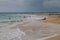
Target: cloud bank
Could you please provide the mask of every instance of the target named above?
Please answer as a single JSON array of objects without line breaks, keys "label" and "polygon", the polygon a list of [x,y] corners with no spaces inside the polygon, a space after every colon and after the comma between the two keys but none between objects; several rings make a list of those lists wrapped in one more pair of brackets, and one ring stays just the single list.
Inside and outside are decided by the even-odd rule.
[{"label": "cloud bank", "polygon": [[60,12],[60,0],[0,0],[0,12]]},{"label": "cloud bank", "polygon": [[43,2],[44,4],[44,6],[53,7],[60,7],[60,0],[51,0],[47,1],[47,0]]},{"label": "cloud bank", "polygon": [[46,0],[44,1],[43,2],[43,6],[47,11],[56,12],[60,12],[60,0]]},{"label": "cloud bank", "polygon": [[22,9],[24,9],[23,5],[24,7],[24,0],[0,0],[0,12],[11,12],[9,11],[14,12],[21,11],[25,11]]}]

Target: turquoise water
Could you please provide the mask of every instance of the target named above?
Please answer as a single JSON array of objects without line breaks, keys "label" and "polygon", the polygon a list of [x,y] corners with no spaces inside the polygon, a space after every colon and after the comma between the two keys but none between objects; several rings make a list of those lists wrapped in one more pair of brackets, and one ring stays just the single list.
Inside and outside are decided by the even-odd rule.
[{"label": "turquoise water", "polygon": [[0,14],[0,25],[7,24],[11,21],[15,21],[19,20],[19,21],[23,19],[24,19],[24,15],[23,17],[22,14]]},{"label": "turquoise water", "polygon": [[0,20],[6,20],[13,19],[17,19],[22,18],[16,14],[0,14]]}]

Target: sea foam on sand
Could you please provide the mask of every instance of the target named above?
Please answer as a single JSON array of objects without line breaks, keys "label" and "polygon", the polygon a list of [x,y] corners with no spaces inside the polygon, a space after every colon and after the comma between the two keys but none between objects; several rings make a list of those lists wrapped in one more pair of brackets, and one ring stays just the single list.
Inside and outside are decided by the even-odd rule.
[{"label": "sea foam on sand", "polygon": [[17,39],[21,40],[25,35],[25,33],[19,29],[18,28],[16,29],[7,29],[9,30],[5,29],[4,31],[0,31],[1,32],[0,35],[0,40],[19,40]]},{"label": "sea foam on sand", "polygon": [[[0,40],[22,40],[23,37],[27,35],[22,31],[19,28],[16,28],[16,29],[10,29],[11,27],[13,27],[19,24],[21,24],[21,23],[18,23],[18,22],[11,25],[7,25],[7,26],[0,28]],[[24,23],[24,22],[32,22],[38,20],[38,19],[42,19],[40,17],[37,17],[37,16],[31,16],[31,17],[29,17],[26,20],[24,20],[24,22],[21,22]],[[43,17],[42,17],[43,18]]]}]

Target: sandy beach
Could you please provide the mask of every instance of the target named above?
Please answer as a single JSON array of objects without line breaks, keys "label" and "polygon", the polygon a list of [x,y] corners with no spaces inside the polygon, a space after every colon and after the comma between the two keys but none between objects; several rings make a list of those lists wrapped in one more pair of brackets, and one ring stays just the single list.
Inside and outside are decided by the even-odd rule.
[{"label": "sandy beach", "polygon": [[[57,36],[60,39],[60,36],[57,36],[57,35],[60,35],[60,24],[57,24],[58,23],[46,22],[47,19],[46,20],[41,20],[40,18],[39,20],[33,21],[31,19],[30,22],[25,22],[23,24],[19,24],[12,27],[10,27],[8,28],[7,26],[6,28],[2,28],[2,29],[0,28],[1,30],[0,30],[2,33],[0,33],[1,36],[0,37],[1,40],[54,40],[54,37]],[[5,36],[7,36],[6,38]],[[2,33],[4,33],[2,34]],[[35,20],[35,19],[34,19]],[[3,35],[3,36],[2,35]],[[3,39],[4,38],[4,39]]]},{"label": "sandy beach", "polygon": [[[47,20],[38,20],[34,22],[28,23],[28,24],[26,23],[22,25],[17,25],[17,28],[18,28],[24,32],[25,32],[26,35],[26,37],[23,38],[23,40],[52,40],[52,39],[49,38],[55,37],[55,36],[60,35],[60,24],[52,23],[52,22],[43,22]],[[54,39],[53,40],[54,40]]]},{"label": "sandy beach", "polygon": [[[30,37],[35,40],[36,39],[37,40],[38,39],[48,39],[48,37],[56,34],[60,34],[60,30],[59,32],[60,28],[60,25],[58,24],[45,23],[40,21],[36,21],[38,22],[26,24],[18,27],[25,32],[29,37],[30,39]],[[45,38],[45,37],[46,37],[47,38]],[[25,40],[25,39],[24,38],[24,40]]]}]

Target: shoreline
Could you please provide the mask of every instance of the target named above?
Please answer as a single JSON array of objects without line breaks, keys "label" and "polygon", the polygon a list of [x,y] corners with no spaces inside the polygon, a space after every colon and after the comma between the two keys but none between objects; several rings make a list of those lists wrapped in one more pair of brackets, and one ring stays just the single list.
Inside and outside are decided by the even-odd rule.
[{"label": "shoreline", "polygon": [[[34,17],[32,19],[29,20],[29,19],[26,19],[26,21],[25,20],[23,22],[15,22],[13,24],[5,25],[0,28],[0,31],[2,32],[0,33],[0,37],[2,37],[0,39],[2,38],[4,40],[4,35],[6,35],[5,37],[6,37],[6,40],[8,39],[11,39],[11,38],[9,38],[9,37],[12,37],[13,38],[12,36],[15,35],[13,34],[14,31],[16,33],[17,32],[18,33],[21,33],[17,30],[17,27],[15,26],[22,25],[23,24],[24,25],[25,22],[26,24],[31,22],[35,22],[37,20],[33,19]],[[10,29],[16,27],[16,29]],[[17,36],[16,37],[18,36],[19,34],[17,34]],[[9,34],[10,32],[11,34]],[[5,34],[8,34],[8,35]],[[18,28],[20,30],[19,28]],[[1,33],[3,33],[1,34]],[[12,32],[12,33],[11,33]],[[3,34],[3,35],[2,35]],[[2,35],[2,36],[1,36]],[[9,35],[9,36],[8,35]],[[8,36],[8,37],[7,37]]]},{"label": "shoreline", "polygon": [[[58,25],[56,26],[56,24],[52,24],[50,23],[49,24],[47,23],[47,24],[44,23],[41,24],[41,22],[38,21],[28,24],[22,26],[22,28],[21,27],[18,27],[25,32],[25,31],[30,32],[27,35],[31,35],[32,36],[32,35],[35,36],[36,35],[38,37],[37,35],[39,35],[39,34],[35,34],[35,31],[38,31],[39,32],[39,30],[41,30],[42,31],[42,33],[44,33],[44,31],[46,29],[46,32],[48,32],[49,31],[50,33],[46,34],[45,36],[47,36],[47,37],[44,37],[42,38],[43,39],[45,40],[51,37],[53,37],[57,35],[54,35],[54,34],[58,34],[58,32],[55,30],[58,29],[58,28],[53,29],[54,27],[53,27],[55,25],[55,27],[58,27]],[[42,27],[43,29],[40,28],[40,29],[39,29],[39,26]],[[43,26],[47,26],[48,27],[48,29]],[[44,34],[40,34],[40,36],[43,36]],[[53,34],[53,35],[50,35],[50,33]],[[39,25],[40,22],[41,26]],[[49,25],[50,27],[48,27]],[[27,31],[28,29],[29,31]],[[59,27],[60,30],[60,27]],[[31,30],[33,30],[31,31]],[[38,23],[38,24],[37,23]],[[44,24],[44,25],[43,25]],[[37,28],[38,28],[38,29]],[[33,33],[34,32],[34,33]],[[55,32],[56,32],[56,33]],[[32,34],[31,34],[32,33]],[[35,34],[35,35],[34,35]],[[34,37],[33,37],[34,38]],[[39,39],[39,38],[38,38]],[[37,39],[36,40],[37,40]]]},{"label": "shoreline", "polygon": [[[11,35],[6,38],[13,36],[12,39],[15,39],[16,40],[17,39],[18,40],[19,38],[16,37],[19,36],[19,34],[21,30],[22,32],[24,32],[25,34],[22,33],[25,36],[22,38],[23,39],[24,37],[27,37],[25,38],[26,39],[28,40],[28,39],[31,39],[31,40],[42,40],[42,39],[45,40],[49,38],[56,36],[56,35],[54,35],[54,34],[60,34],[60,31],[59,30],[60,30],[60,25],[59,24],[54,24],[54,23],[45,23],[46,22],[40,21],[39,17],[36,18],[36,20],[35,20],[35,17],[32,18],[30,19],[29,17],[28,20],[24,20],[25,21],[20,23],[20,22],[13,23],[15,24],[9,25],[4,28],[2,28],[2,30],[0,30],[1,31],[4,32],[4,33],[7,32],[7,33],[11,33],[11,34],[8,34],[8,35]],[[16,35],[17,34],[17,36],[15,36],[16,38],[13,38],[14,36],[13,35]],[[16,34],[14,34],[15,32]],[[42,36],[43,38],[41,38]],[[6,30],[5,29],[6,28]],[[20,34],[20,35],[22,35]],[[27,34],[25,35],[25,34]],[[1,29],[1,28],[0,28]],[[4,31],[5,30],[5,31]],[[11,33],[12,32],[12,33]],[[17,32],[17,33],[16,32]],[[5,34],[4,35],[5,35]],[[53,35],[52,34],[53,34]],[[7,35],[6,35],[7,36]],[[51,35],[52,35],[52,36]],[[41,38],[41,39],[40,38]]]},{"label": "shoreline", "polygon": [[[39,18],[38,16],[35,15],[31,15],[32,16],[24,19],[24,18],[22,22],[18,22],[16,21],[16,22],[13,22],[13,24],[12,25],[10,25],[11,23],[10,23],[6,25],[7,27],[12,27],[15,26],[19,24],[21,25],[21,24],[28,23],[43,19],[43,17],[40,16],[41,18]],[[11,21],[10,19],[9,21]],[[7,20],[6,21],[7,21]],[[5,25],[4,26],[5,26]]]}]

